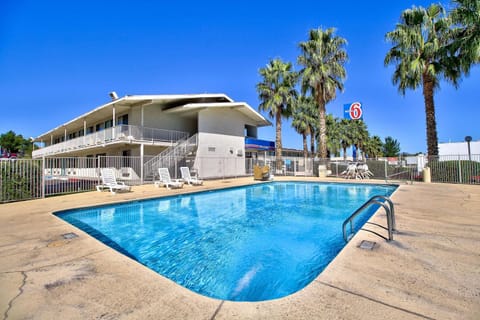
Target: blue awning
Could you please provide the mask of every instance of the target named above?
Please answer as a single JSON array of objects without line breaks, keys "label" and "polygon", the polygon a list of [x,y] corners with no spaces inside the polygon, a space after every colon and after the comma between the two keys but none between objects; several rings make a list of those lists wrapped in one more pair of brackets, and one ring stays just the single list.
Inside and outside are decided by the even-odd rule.
[{"label": "blue awning", "polygon": [[245,138],[245,148],[248,152],[248,150],[261,151],[274,151],[275,149],[275,142],[271,141],[263,140],[252,138]]}]

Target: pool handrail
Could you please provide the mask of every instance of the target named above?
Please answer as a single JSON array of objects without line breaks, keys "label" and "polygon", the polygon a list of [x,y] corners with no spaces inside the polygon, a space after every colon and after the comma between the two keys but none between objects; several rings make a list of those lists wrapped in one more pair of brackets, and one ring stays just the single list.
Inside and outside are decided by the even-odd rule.
[{"label": "pool handrail", "polygon": [[[375,195],[366,202],[346,219],[343,223],[342,227],[343,237],[346,243],[350,240],[354,236],[353,220],[357,215],[372,204],[376,204],[381,206],[385,209],[387,217],[388,238],[387,242],[393,240],[393,231],[396,231],[396,224],[394,214],[394,207],[393,203],[390,198],[382,195]],[[350,224],[350,234],[348,237],[346,231],[346,227],[349,222]],[[384,202],[378,201],[380,200],[384,200]]]},{"label": "pool handrail", "polygon": [[385,201],[389,204],[389,208],[391,213],[392,227],[392,231],[396,231],[396,222],[394,209],[394,205],[392,201],[389,197],[381,195],[377,195],[372,198],[379,199],[381,199]]}]

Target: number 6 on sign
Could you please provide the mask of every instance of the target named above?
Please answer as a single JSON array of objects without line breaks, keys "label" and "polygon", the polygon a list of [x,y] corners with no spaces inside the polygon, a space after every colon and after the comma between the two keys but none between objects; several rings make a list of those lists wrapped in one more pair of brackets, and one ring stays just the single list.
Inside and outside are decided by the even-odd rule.
[{"label": "number 6 on sign", "polygon": [[344,104],[344,118],[354,120],[359,120],[363,119],[363,115],[362,104],[359,102],[355,102],[348,104]]}]

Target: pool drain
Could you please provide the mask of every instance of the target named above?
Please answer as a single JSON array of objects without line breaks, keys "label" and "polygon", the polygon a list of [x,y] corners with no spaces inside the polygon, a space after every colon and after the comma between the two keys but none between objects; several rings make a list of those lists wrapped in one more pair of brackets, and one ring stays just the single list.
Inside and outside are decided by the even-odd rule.
[{"label": "pool drain", "polygon": [[376,244],[376,242],[371,241],[363,240],[358,247],[365,250],[373,250],[375,248]]},{"label": "pool drain", "polygon": [[70,239],[77,238],[78,236],[78,235],[72,232],[68,233],[62,234],[62,237],[65,239]]}]

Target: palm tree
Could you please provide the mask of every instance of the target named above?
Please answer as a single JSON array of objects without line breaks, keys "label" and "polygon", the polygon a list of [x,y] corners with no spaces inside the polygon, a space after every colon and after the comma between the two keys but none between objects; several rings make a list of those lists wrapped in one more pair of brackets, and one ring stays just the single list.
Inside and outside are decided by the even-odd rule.
[{"label": "palm tree", "polygon": [[361,159],[361,150],[363,150],[364,143],[368,140],[369,136],[369,133],[366,125],[364,121],[360,120],[347,120],[350,121],[349,129],[351,132],[352,142],[355,147],[357,150],[357,157]]},{"label": "palm tree", "polygon": [[470,69],[472,65],[480,62],[480,0],[453,0],[458,5],[450,12],[450,17],[454,25],[459,26],[453,29],[453,34],[454,40],[450,48],[451,52],[459,58],[459,62],[463,72],[468,75]]},{"label": "palm tree", "polygon": [[321,28],[310,31],[308,40],[299,44],[301,50],[301,54],[298,58],[298,63],[304,68],[300,71],[302,88],[302,92],[310,91],[316,100],[318,111],[319,149],[321,158],[327,158],[326,106],[327,103],[335,99],[337,89],[343,92],[343,82],[346,77],[346,71],[344,67],[348,57],[344,47],[347,43],[345,39],[335,35],[335,28],[330,28],[324,31]]},{"label": "palm tree", "polygon": [[328,114],[326,118],[326,122],[328,135],[327,138],[327,145],[328,153],[329,155],[333,154],[333,155],[337,156],[341,153],[339,152],[342,147],[341,143],[340,130],[340,124],[339,119],[330,114]]},{"label": "palm tree", "polygon": [[268,112],[270,118],[275,118],[276,126],[276,150],[275,150],[277,166],[281,166],[282,148],[282,134],[281,130],[282,120],[282,116],[287,118],[291,115],[293,102],[296,97],[296,91],[294,87],[297,80],[297,75],[292,69],[292,64],[288,62],[284,62],[279,59],[273,59],[265,67],[260,69],[259,72],[263,79],[263,81],[257,84],[256,88],[259,96],[260,103],[259,110]]},{"label": "palm tree", "polygon": [[389,136],[385,138],[385,141],[383,145],[383,155],[387,157],[395,157],[399,155],[400,151],[400,143],[395,139]]},{"label": "palm tree", "polygon": [[295,106],[293,116],[292,125],[298,133],[302,135],[303,143],[304,157],[307,158],[308,156],[307,135],[311,133],[310,129],[315,119],[313,115],[314,113],[315,104],[311,96],[300,96],[295,102]]},{"label": "palm tree", "polygon": [[347,119],[342,119],[339,123],[339,134],[340,144],[343,150],[344,159],[346,162],[347,156],[346,150],[353,144],[353,139],[352,132],[350,128],[351,121]]},{"label": "palm tree", "polygon": [[315,123],[311,123],[310,128],[310,153],[312,157],[314,157],[315,151],[315,142],[317,139],[318,131],[317,126],[318,128],[318,121],[317,116],[314,116],[314,118],[316,122]]},{"label": "palm tree", "polygon": [[381,139],[378,135],[375,135],[371,137],[364,143],[363,149],[365,156],[369,158],[376,158],[382,155],[383,145],[383,143]]},{"label": "palm tree", "polygon": [[399,23],[393,31],[387,33],[386,37],[393,45],[385,57],[384,65],[394,64],[395,70],[392,78],[393,84],[397,85],[401,94],[405,95],[406,89],[415,89],[422,86],[425,106],[427,139],[428,151],[429,155],[438,155],[438,143],[435,114],[434,97],[434,90],[439,87],[439,83],[442,78],[450,81],[457,87],[460,73],[456,64],[445,49],[449,42],[450,24],[445,15],[445,11],[441,5],[433,4],[426,9],[421,7],[413,7],[402,12]]}]

